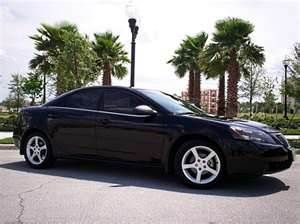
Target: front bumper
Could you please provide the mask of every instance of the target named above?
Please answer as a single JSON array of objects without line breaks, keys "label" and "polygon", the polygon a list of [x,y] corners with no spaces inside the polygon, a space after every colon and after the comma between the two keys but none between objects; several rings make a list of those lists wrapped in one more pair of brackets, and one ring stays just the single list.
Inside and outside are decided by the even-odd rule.
[{"label": "front bumper", "polygon": [[230,150],[230,154],[228,157],[227,170],[229,174],[236,174],[257,175],[268,174],[278,172],[289,168],[292,164],[296,157],[294,149],[290,147],[286,147],[282,145],[264,144],[257,144],[252,142],[242,141],[236,141],[231,144]]}]

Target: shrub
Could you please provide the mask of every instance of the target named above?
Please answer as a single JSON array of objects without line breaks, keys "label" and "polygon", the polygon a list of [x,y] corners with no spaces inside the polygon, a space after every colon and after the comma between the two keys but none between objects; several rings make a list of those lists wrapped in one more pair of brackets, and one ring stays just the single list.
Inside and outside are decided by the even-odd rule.
[{"label": "shrub", "polygon": [[0,117],[0,131],[13,131],[14,126],[16,121],[17,116],[15,115],[11,115],[8,117]]}]

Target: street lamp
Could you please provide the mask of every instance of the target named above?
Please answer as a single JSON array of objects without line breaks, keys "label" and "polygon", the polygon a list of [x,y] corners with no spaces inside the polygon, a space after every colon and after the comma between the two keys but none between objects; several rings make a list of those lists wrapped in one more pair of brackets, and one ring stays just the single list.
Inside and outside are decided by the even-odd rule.
[{"label": "street lamp", "polygon": [[288,119],[287,112],[287,70],[289,63],[289,58],[288,60],[287,58],[283,60],[283,63],[285,71],[285,76],[284,83],[285,81],[284,88],[284,116],[282,116],[286,119]]},{"label": "street lamp", "polygon": [[131,72],[130,83],[130,87],[134,87],[135,77],[135,46],[136,44],[135,40],[138,33],[138,31],[139,27],[136,24],[136,20],[134,17],[135,10],[132,4],[131,2],[131,4],[127,6],[127,12],[129,16],[128,23],[129,21],[129,26],[132,34],[131,47]]}]

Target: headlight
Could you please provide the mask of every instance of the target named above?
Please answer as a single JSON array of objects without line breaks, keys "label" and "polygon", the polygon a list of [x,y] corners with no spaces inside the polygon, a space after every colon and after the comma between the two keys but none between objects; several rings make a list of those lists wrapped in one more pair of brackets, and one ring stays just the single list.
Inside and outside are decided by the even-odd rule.
[{"label": "headlight", "polygon": [[272,137],[268,134],[264,132],[257,129],[245,127],[237,126],[232,126],[230,127],[233,138],[243,140],[247,140],[262,143],[266,143],[275,144],[275,142]]}]

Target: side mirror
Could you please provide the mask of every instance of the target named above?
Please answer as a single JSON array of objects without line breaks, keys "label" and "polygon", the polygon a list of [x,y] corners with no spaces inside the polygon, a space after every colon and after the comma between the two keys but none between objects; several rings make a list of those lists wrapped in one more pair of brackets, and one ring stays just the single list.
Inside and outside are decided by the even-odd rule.
[{"label": "side mirror", "polygon": [[135,108],[134,110],[137,114],[142,115],[156,115],[157,113],[158,112],[154,110],[150,107],[146,105],[140,105],[136,107]]}]

